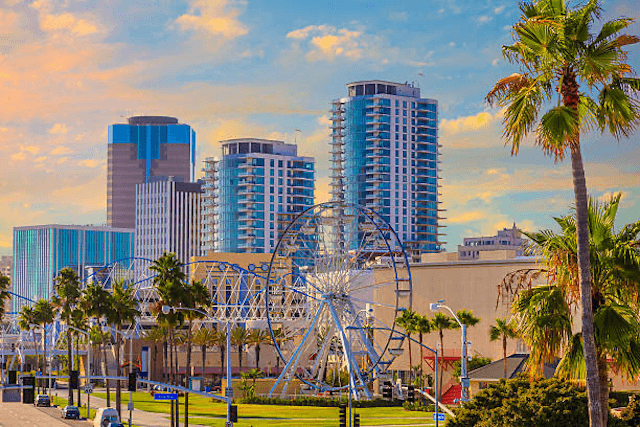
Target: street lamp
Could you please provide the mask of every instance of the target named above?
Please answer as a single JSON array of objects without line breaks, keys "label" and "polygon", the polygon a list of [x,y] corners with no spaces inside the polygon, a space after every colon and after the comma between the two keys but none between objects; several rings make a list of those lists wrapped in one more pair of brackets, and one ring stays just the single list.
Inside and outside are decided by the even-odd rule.
[{"label": "street lamp", "polygon": [[[226,321],[226,368],[227,386],[225,390],[225,396],[227,400],[227,418],[226,427],[233,427],[233,423],[231,420],[231,410],[233,394],[233,388],[231,384],[231,360],[230,356],[231,350],[231,325],[229,320]],[[192,311],[200,314],[215,322],[217,321],[210,315],[204,311],[198,309],[185,307],[178,307],[166,305],[162,305],[162,313],[167,315],[173,311],[183,310],[184,311]]]},{"label": "street lamp", "polygon": [[439,300],[438,302],[430,304],[430,311],[436,311],[443,308],[449,311],[458,324],[461,326],[462,334],[462,345],[461,368],[461,401],[465,402],[469,400],[469,388],[470,382],[468,377],[467,368],[467,325],[460,321],[460,320],[453,310],[448,306],[444,304],[444,300]]},{"label": "street lamp", "polygon": [[[130,334],[127,334],[103,323],[102,329],[103,333],[107,333],[111,331],[121,335],[126,339],[129,339],[130,343],[130,359],[129,363],[130,371],[132,371],[133,348],[132,347],[135,336]],[[129,391],[129,403],[128,407],[129,413],[129,419],[128,423],[129,427],[132,427],[132,418],[133,402],[132,391]],[[120,360],[116,362],[120,365]]]}]

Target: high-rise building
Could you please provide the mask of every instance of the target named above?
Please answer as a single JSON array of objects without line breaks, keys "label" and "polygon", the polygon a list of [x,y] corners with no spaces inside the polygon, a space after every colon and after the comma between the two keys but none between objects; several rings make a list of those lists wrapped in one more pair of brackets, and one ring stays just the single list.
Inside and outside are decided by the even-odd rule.
[{"label": "high-rise building", "polygon": [[[99,226],[53,225],[15,227],[13,234],[13,292],[26,298],[36,300],[41,298],[49,299],[53,291],[54,279],[62,268],[69,267],[75,270],[81,279],[85,279],[97,267],[101,267],[113,262],[133,256],[134,230]],[[21,306],[28,304],[28,300],[13,297],[13,311],[19,311]]]},{"label": "high-rise building", "polygon": [[114,124],[109,126],[108,139],[107,213],[107,225],[115,227],[134,228],[135,222],[136,185],[164,179],[172,175],[175,181],[189,182],[195,179],[196,134],[189,125],[179,124],[177,118],[158,116],[136,116],[128,119],[128,124]]},{"label": "high-rise building", "polygon": [[136,256],[152,260],[158,259],[165,251],[175,253],[182,262],[187,263],[192,257],[201,255],[201,200],[202,192],[201,183],[195,183],[175,182],[170,176],[167,180],[140,184],[136,185],[136,209],[135,252]]},{"label": "high-rise building", "polygon": [[514,250],[516,256],[522,256],[526,248],[525,241],[522,237],[521,233],[514,223],[511,229],[504,228],[498,231],[496,235],[492,236],[470,237],[463,239],[463,245],[458,245],[458,259],[463,260],[474,260],[480,258],[481,253],[492,251]]},{"label": "high-rise building", "polygon": [[11,278],[11,268],[13,263],[13,259],[12,256],[0,256],[0,274],[1,274],[10,278]]},{"label": "high-rise building", "polygon": [[439,195],[439,171],[438,164],[439,148],[437,130],[437,100],[421,98],[420,89],[412,85],[375,80],[347,84],[348,96],[334,100],[331,111],[332,131],[332,199],[365,206],[372,209],[390,223],[414,260],[422,253],[441,251],[438,229]]},{"label": "high-rise building", "polygon": [[272,140],[249,138],[222,141],[223,159],[208,158],[205,162],[205,195],[203,219],[204,230],[203,247],[205,251],[226,252],[269,253],[275,248],[281,228],[296,215],[314,204],[314,158],[298,156],[296,145]]}]

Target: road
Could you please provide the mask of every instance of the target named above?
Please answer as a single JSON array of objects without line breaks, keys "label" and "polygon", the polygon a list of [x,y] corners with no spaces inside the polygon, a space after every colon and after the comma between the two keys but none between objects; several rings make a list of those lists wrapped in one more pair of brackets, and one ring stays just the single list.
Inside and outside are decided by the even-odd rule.
[{"label": "road", "polygon": [[70,425],[75,426],[87,427],[89,425],[87,421],[69,420],[63,420],[60,418],[61,412],[61,408],[46,408],[42,407],[38,408],[30,404],[16,403],[8,403],[0,402],[0,427],[66,427]]}]

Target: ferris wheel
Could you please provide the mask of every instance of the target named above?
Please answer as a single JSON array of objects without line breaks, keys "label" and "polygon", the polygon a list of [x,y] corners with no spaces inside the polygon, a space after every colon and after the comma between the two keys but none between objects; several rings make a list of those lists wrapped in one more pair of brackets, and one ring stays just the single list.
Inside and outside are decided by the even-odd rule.
[{"label": "ferris wheel", "polygon": [[[276,351],[284,366],[270,393],[285,393],[290,383],[294,378],[303,383],[305,388],[322,392],[349,390],[356,399],[362,396],[372,398],[368,384],[376,379],[389,379],[388,369],[394,358],[402,352],[403,335],[397,331],[395,320],[403,311],[411,308],[411,275],[407,256],[396,233],[385,219],[366,207],[336,202],[317,204],[303,212],[290,223],[279,239],[272,257],[268,275],[265,296],[268,325]],[[289,315],[292,311],[300,313],[297,317]]]}]

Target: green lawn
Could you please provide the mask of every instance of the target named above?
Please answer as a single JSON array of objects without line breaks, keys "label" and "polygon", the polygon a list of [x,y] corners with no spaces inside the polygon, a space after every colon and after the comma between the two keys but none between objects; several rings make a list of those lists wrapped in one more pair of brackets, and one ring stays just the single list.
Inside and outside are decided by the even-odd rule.
[{"label": "green lawn", "polygon": [[[338,419],[338,408],[318,407],[238,404],[239,426],[267,427],[275,425],[289,427],[307,424],[311,427],[336,427]],[[378,408],[363,408],[353,409],[360,414],[361,425],[365,426],[386,425],[408,425],[413,424],[434,425],[431,413],[405,410],[401,407],[380,407]],[[227,408],[225,403],[198,396],[190,395],[189,400],[189,408],[190,422],[210,426],[224,426]],[[136,409],[145,411],[170,414],[170,403],[165,401],[154,401],[152,396],[145,392],[136,392],[133,397]],[[180,397],[180,418],[184,413],[184,397]],[[106,398],[106,393],[95,393],[95,397]],[[123,394],[123,401],[128,401],[128,392]],[[111,393],[113,402],[116,393]]]}]

